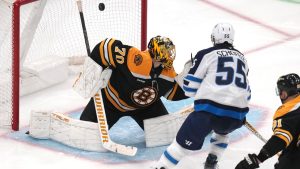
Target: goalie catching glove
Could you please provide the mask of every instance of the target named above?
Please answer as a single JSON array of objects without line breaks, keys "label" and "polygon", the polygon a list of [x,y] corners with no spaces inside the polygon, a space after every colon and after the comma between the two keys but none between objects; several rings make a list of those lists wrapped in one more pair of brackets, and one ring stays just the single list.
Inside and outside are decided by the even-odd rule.
[{"label": "goalie catching glove", "polygon": [[79,76],[73,85],[73,89],[80,95],[85,98],[89,98],[94,96],[98,90],[104,88],[107,84],[110,78],[112,71],[112,70],[107,68],[103,70],[103,68],[93,60],[89,57],[87,57],[84,62],[83,69],[79,75]]}]

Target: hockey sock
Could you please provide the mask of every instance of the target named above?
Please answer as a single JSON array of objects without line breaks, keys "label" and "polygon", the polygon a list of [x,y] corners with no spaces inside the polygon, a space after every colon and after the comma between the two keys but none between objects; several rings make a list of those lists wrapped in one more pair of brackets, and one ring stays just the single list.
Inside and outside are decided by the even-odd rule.
[{"label": "hockey sock", "polygon": [[167,148],[161,157],[159,161],[159,163],[161,163],[167,168],[165,169],[170,169],[177,165],[178,162],[184,157],[191,153],[193,151],[184,148],[178,144],[176,140],[174,140],[172,144]]},{"label": "hockey sock", "polygon": [[216,155],[217,156],[217,160],[219,161],[228,145],[229,139],[227,135],[222,135],[214,133],[213,133],[211,137],[210,144],[211,142],[210,147],[210,154]]}]

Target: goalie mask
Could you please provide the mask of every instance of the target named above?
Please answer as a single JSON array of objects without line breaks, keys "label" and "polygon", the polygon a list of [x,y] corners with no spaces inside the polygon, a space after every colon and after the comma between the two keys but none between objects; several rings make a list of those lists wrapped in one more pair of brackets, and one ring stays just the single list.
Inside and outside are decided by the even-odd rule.
[{"label": "goalie mask", "polygon": [[276,94],[279,95],[280,95],[282,91],[286,91],[288,96],[290,96],[294,95],[298,93],[300,93],[300,78],[297,74],[293,73],[285,75],[284,75],[280,77],[279,78],[277,82]]},{"label": "goalie mask", "polygon": [[155,61],[163,63],[162,64],[163,68],[169,69],[172,68],[173,62],[175,58],[176,55],[175,46],[172,41],[168,38],[159,36],[156,36],[151,39],[148,44],[148,48],[151,56]]},{"label": "goalie mask", "polygon": [[234,35],[235,33],[233,28],[231,24],[225,23],[220,23],[214,26],[211,36],[211,40],[213,44],[214,45],[218,44],[222,44],[222,43],[226,42],[232,45],[234,40]]}]

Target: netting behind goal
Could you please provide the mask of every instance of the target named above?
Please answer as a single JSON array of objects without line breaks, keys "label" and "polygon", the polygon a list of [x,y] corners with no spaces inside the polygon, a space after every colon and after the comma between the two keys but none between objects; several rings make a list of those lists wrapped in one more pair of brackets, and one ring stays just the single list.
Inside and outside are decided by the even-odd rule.
[{"label": "netting behind goal", "polygon": [[[79,12],[76,4],[76,0],[18,0],[14,2],[11,0],[0,0],[0,67],[0,127],[9,127],[13,126],[14,131],[18,129],[19,107],[19,95],[24,95],[64,81],[68,75],[67,68],[68,64],[76,64],[81,61],[83,57],[87,56],[83,33],[80,20]],[[125,43],[141,48],[142,50],[146,48],[147,6],[147,0],[82,0],[82,6],[89,42],[91,49],[98,43],[105,38],[113,38],[121,40]],[[104,10],[99,9],[100,2],[104,4]]]}]

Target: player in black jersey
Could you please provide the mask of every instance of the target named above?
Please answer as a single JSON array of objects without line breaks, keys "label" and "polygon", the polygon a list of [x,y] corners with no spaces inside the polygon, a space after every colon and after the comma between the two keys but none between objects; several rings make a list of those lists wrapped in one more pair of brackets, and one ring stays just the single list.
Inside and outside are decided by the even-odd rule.
[{"label": "player in black jersey", "polygon": [[[135,47],[123,44],[121,41],[113,39],[105,39],[95,46],[90,57],[104,69],[108,68],[112,70],[112,73],[106,87],[101,90],[103,98],[108,125],[110,129],[122,116],[131,116],[137,123],[143,130],[143,120],[146,119],[168,114],[168,113],[160,98],[163,96],[169,100],[179,100],[187,98],[179,85],[175,79],[177,75],[173,67],[173,62],[175,58],[175,46],[169,38],[159,36],[155,36],[149,41],[147,50],[141,51]],[[97,122],[97,120],[93,98],[91,99],[82,113],[80,119],[86,121]]]},{"label": "player in black jersey", "polygon": [[274,115],[273,120],[273,135],[267,142],[260,151],[258,155],[254,154],[247,154],[249,155],[237,165],[235,169],[252,169],[259,168],[259,164],[263,162],[281,151],[278,161],[275,165],[275,169],[300,169],[300,150],[299,146],[300,142],[300,77],[296,74],[292,73],[280,77],[277,82],[277,92],[283,104],[278,108]]}]

